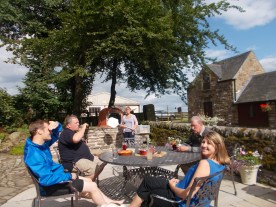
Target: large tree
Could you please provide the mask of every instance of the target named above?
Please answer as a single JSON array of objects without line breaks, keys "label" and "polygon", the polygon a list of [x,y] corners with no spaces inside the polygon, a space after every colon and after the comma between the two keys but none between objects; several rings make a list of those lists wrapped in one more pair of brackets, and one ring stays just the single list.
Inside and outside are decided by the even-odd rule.
[{"label": "large tree", "polygon": [[[71,92],[74,102],[73,107],[75,112],[80,112],[85,103],[85,96],[91,92],[93,79],[97,73],[105,75],[105,81],[111,80],[111,96],[109,106],[114,105],[117,82],[126,82],[128,88],[132,91],[141,89],[150,94],[162,95],[171,91],[178,94],[185,100],[187,81],[186,72],[187,68],[194,68],[205,63],[205,50],[210,42],[223,44],[228,49],[233,49],[218,31],[211,31],[207,19],[231,8],[240,9],[223,0],[216,3],[207,4],[202,0],[112,0],[108,1],[96,0],[80,0],[60,1],[43,0],[37,1],[17,0],[17,2],[24,2],[25,7],[13,4],[18,10],[19,15],[13,22],[6,18],[2,18],[6,24],[2,24],[0,28],[5,40],[16,39],[16,45],[20,45],[18,52],[20,57],[40,59],[50,71],[60,66],[60,77],[67,77],[67,87],[71,86]],[[21,37],[26,37],[26,33],[30,38],[14,38],[13,32],[9,37],[12,28],[16,32],[21,30]],[[40,11],[38,16],[42,19],[37,19],[25,12],[24,8],[31,9],[36,14]],[[9,2],[11,6],[11,0],[3,0]],[[49,12],[44,12],[43,7]],[[35,23],[30,24],[33,20]]]}]

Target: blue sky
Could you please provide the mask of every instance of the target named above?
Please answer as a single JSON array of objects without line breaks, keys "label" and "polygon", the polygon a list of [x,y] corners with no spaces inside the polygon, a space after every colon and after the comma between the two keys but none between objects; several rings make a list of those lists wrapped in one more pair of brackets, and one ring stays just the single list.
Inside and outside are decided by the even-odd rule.
[{"label": "blue sky", "polygon": [[[225,50],[222,46],[218,45],[217,47],[210,45],[210,48],[206,50],[207,56],[220,60],[251,50],[253,51],[262,65],[265,71],[276,71],[276,41],[275,37],[276,33],[276,0],[230,0],[231,3],[241,6],[246,12],[240,13],[235,10],[230,10],[221,16],[210,19],[210,24],[212,29],[219,29],[220,33],[223,34],[230,44],[234,45],[237,49],[238,53]],[[135,100],[141,103],[141,107],[146,104],[154,104],[156,110],[164,109],[162,110],[176,111],[176,107],[182,107],[182,111],[187,111],[187,107],[176,94],[162,96],[161,98],[157,98],[153,95],[151,95],[145,99],[145,91],[130,92],[126,87],[124,83],[120,85],[116,86],[117,95]],[[21,81],[27,71],[26,68],[16,65],[4,63],[11,54],[6,52],[4,48],[0,48],[0,88],[6,88],[9,93],[13,95],[18,93],[16,86],[23,86]],[[98,78],[95,84],[92,93],[95,93],[104,91],[109,92],[110,90],[110,83],[101,83],[100,79]],[[208,0],[206,1],[213,2],[218,0]],[[192,80],[193,76],[190,76],[190,80]]]}]

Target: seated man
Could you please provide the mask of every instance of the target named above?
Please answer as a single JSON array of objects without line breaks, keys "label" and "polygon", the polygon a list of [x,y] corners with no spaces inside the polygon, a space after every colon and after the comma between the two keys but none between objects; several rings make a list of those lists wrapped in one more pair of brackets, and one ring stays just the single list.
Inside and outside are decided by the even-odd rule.
[{"label": "seated man", "polygon": [[[58,138],[59,133],[62,129],[61,123],[53,122],[49,122],[42,120],[37,120],[29,125],[29,131],[31,136],[27,138],[26,143],[24,149],[24,162],[36,176],[38,178],[42,193],[48,195],[54,191],[54,187],[56,192],[61,188],[52,185],[58,184],[69,181],[72,181],[72,186],[80,192],[88,193],[90,198],[92,199],[92,202],[98,205],[109,204],[117,204],[119,205],[123,203],[123,200],[113,200],[104,195],[102,191],[97,187],[96,183],[87,178],[83,177],[79,177],[74,173],[65,172],[63,166],[54,162],[49,148]],[[45,188],[45,186],[50,186],[50,188]]]},{"label": "seated man", "polygon": [[[200,149],[201,142],[204,136],[210,132],[212,131],[212,130],[204,126],[203,121],[199,116],[193,116],[191,119],[191,125],[192,133],[186,142],[182,143],[182,145],[180,146],[178,146],[177,150],[183,152],[187,151],[200,152],[201,148]],[[190,164],[181,165],[181,167],[182,171],[186,174],[188,170],[191,166],[195,164],[196,163],[188,163]]]},{"label": "seated man", "polygon": [[182,143],[182,144],[180,147],[179,145],[177,151],[183,151],[181,152],[188,151],[199,152],[200,150],[200,148],[201,142],[203,138],[208,132],[212,131],[212,130],[204,126],[203,121],[199,116],[193,116],[191,119],[191,125],[192,133],[186,142]]},{"label": "seated man", "polygon": [[[84,124],[79,127],[79,121],[77,117],[72,115],[66,117],[65,124],[66,128],[61,132],[58,144],[62,164],[64,168],[72,172],[72,170],[78,170],[83,173],[85,177],[90,177],[93,181],[96,179],[97,175],[94,176],[95,170],[98,164],[94,162],[93,163],[94,157],[91,153],[89,148],[87,145],[85,140],[83,139],[87,124]],[[99,164],[98,175],[102,171],[106,163]],[[75,165],[72,164],[75,163]]]}]

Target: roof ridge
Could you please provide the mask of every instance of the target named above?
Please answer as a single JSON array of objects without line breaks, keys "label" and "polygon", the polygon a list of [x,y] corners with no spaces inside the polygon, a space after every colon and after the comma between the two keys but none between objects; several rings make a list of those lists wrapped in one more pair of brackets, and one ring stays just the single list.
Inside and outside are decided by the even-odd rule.
[{"label": "roof ridge", "polygon": [[276,71],[270,71],[266,72],[258,74],[252,75],[254,76],[258,76],[265,75],[269,73],[276,73]]},{"label": "roof ridge", "polygon": [[217,62],[213,62],[216,64],[222,64],[224,62],[228,61],[232,59],[235,59],[241,56],[247,55],[248,56],[250,52],[254,52],[251,50],[246,52],[245,52],[241,54],[239,54],[235,56],[230,57],[219,61]]}]

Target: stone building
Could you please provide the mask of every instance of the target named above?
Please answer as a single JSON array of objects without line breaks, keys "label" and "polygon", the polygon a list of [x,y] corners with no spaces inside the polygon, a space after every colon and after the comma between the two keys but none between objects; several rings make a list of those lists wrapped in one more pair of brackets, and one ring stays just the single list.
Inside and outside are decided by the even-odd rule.
[{"label": "stone building", "polygon": [[[225,124],[232,125],[276,128],[276,71],[266,73],[253,52],[249,50],[248,52],[211,64],[205,65],[198,75],[189,86],[187,91],[188,97],[188,110],[189,118],[193,116],[193,115],[202,114],[212,117],[216,116],[225,120]],[[264,105],[266,108],[262,108]]]}]

